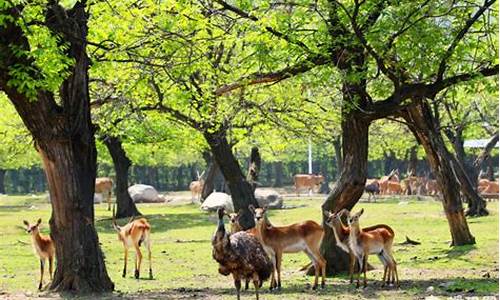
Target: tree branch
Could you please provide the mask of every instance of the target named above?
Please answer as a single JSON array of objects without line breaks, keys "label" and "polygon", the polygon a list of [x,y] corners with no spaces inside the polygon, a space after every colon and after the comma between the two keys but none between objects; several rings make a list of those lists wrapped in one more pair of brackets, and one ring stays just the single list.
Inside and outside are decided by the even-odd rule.
[{"label": "tree branch", "polygon": [[491,137],[487,144],[484,148],[480,155],[477,157],[473,164],[474,168],[478,169],[484,161],[488,157],[491,150],[495,147],[499,140],[499,131],[497,130],[495,134]]}]

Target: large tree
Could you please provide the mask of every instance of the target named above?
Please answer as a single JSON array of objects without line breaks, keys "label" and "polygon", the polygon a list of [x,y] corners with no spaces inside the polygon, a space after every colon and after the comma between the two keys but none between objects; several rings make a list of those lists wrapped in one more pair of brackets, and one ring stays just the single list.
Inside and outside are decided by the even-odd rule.
[{"label": "large tree", "polygon": [[108,276],[94,223],[93,195],[96,172],[96,149],[90,115],[88,84],[88,72],[89,62],[86,51],[87,25],[86,1],[79,1],[70,8],[64,8],[55,1],[49,1],[45,4],[15,4],[4,1],[0,7],[1,24],[0,29],[0,89],[6,93],[33,137],[42,160],[46,174],[51,198],[52,214],[50,221],[51,235],[56,245],[57,268],[51,286],[52,290],[82,293],[87,292],[103,292],[113,290],[114,285]]}]

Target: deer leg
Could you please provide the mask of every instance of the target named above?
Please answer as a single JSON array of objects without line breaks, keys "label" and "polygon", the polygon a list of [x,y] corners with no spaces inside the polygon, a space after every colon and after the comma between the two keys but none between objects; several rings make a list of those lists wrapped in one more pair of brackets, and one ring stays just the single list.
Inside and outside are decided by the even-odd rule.
[{"label": "deer leg", "polygon": [[[256,300],[259,300],[259,291],[260,283],[260,279],[257,273],[254,273],[253,276],[253,280],[255,291],[256,296]],[[248,285],[248,281],[247,279],[247,283]]]},{"label": "deer leg", "polygon": [[44,264],[45,262],[43,258],[40,258],[40,280],[38,289],[41,290],[42,288],[43,277],[44,269]]},{"label": "deer leg", "polygon": [[52,282],[53,276],[52,278],[53,274],[53,261],[54,257],[52,256],[53,257],[49,257],[49,273],[50,279]]},{"label": "deer leg", "polygon": [[367,285],[366,275],[367,265],[367,259],[368,255],[364,255],[363,258],[363,263],[364,279],[364,287],[368,286]]},{"label": "deer leg", "polygon": [[353,252],[351,251],[349,251],[350,260],[349,263],[349,267],[350,281],[351,285],[353,283],[353,279],[354,269],[356,261],[356,258]]},{"label": "deer leg", "polygon": [[149,238],[150,237],[148,237],[146,245],[148,252],[149,269],[149,278],[152,279],[153,279],[152,267],[151,254],[151,244]]},{"label": "deer leg", "polygon": [[124,278],[126,275],[127,264],[128,256],[128,248],[125,247],[124,252],[124,264],[122,276]]},{"label": "deer leg", "polygon": [[108,195],[107,199],[108,205],[108,211],[112,210],[111,209],[111,191],[112,190],[108,191]]},{"label": "deer leg", "polygon": [[274,290],[272,289],[276,288],[276,281],[275,277],[276,265],[276,256],[273,254],[272,254],[268,256],[270,256],[273,267],[273,268],[270,281],[270,290]]},{"label": "deer leg", "polygon": [[318,276],[320,271],[321,272],[322,278],[321,284],[321,288],[324,288],[325,286],[326,270],[326,261],[322,256],[319,250],[319,248],[312,248],[312,255],[313,255],[316,262],[315,268],[317,269],[317,272]]},{"label": "deer leg", "polygon": [[239,276],[240,275],[238,275],[234,273],[233,272],[234,283],[237,293],[237,300],[240,300],[240,294],[241,284],[241,280]]},{"label": "deer leg", "polygon": [[135,245],[136,255],[136,261],[135,278],[138,279],[139,279],[140,273],[140,269],[142,258],[142,254],[138,245]]},{"label": "deer leg", "polygon": [[276,262],[277,280],[278,280],[277,287],[279,291],[281,288],[281,268],[282,256],[282,252],[276,252]]},{"label": "deer leg", "polygon": [[359,267],[360,268],[358,273],[357,280],[356,288],[359,288],[360,284],[360,277],[362,272],[363,264],[363,256],[359,256],[361,257],[358,257],[358,261]]}]

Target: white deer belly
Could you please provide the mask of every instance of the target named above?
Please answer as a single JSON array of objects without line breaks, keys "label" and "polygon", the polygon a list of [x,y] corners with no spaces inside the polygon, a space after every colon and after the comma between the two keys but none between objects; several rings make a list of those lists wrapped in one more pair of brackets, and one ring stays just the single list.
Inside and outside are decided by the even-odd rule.
[{"label": "white deer belly", "polygon": [[307,245],[306,244],[304,241],[300,241],[286,246],[283,251],[287,253],[291,253],[303,251],[305,250]]}]

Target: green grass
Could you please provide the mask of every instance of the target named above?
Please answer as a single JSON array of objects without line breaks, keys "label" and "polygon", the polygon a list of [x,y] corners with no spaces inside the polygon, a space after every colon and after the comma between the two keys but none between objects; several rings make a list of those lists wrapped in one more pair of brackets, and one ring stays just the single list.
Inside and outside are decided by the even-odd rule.
[{"label": "green grass", "polygon": [[[369,288],[357,290],[349,284],[344,275],[327,279],[327,288],[318,292],[307,289],[313,278],[296,271],[309,261],[304,254],[285,254],[283,265],[283,291],[271,293],[267,291],[268,283],[262,295],[264,299],[330,299],[333,295],[345,298],[385,298],[390,299],[423,297],[431,295],[445,296],[460,295],[469,296],[498,295],[498,203],[488,203],[489,217],[467,219],[477,243],[473,246],[449,247],[450,235],[440,202],[430,201],[405,200],[402,204],[395,199],[377,203],[359,203],[355,209],[364,208],[365,212],[361,219],[361,225],[366,226],[378,223],[389,224],[396,232],[394,251],[402,284],[400,289],[380,288],[381,270],[376,257],[371,257],[370,261],[377,269],[368,273]],[[156,298],[196,298],[231,299],[235,296],[231,278],[218,275],[216,264],[211,257],[210,239],[215,228],[215,215],[202,212],[194,205],[140,204],[139,208],[152,224],[154,280],[133,279],[133,251],[130,252],[127,278],[121,278],[123,250],[111,226],[110,215],[104,204],[96,206],[96,224],[106,261],[107,270],[116,286],[116,293],[109,297]],[[32,196],[0,197],[0,293],[38,295],[36,288],[39,274],[39,265],[30,244],[30,238],[21,225],[24,218],[32,222],[41,217],[43,221],[43,233],[48,234],[47,221],[50,215],[50,207],[43,196]],[[286,200],[287,205],[299,206],[296,208],[270,212],[270,220],[277,225],[308,219],[320,221],[320,199]],[[405,235],[423,244],[416,246],[398,245],[405,240]],[[147,278],[147,260],[144,260],[141,277]],[[242,294],[247,299],[253,298],[253,291]],[[427,291],[431,285],[434,291]]]}]

